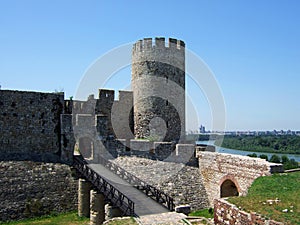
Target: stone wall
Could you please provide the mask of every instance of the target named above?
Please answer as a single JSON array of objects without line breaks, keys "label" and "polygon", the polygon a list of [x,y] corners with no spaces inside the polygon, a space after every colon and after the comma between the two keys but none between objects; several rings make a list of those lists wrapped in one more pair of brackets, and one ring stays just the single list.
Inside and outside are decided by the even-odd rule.
[{"label": "stone wall", "polygon": [[208,197],[210,204],[212,207],[214,199],[221,198],[221,187],[224,182],[227,181],[231,182],[233,186],[235,186],[237,191],[239,195],[246,195],[248,190],[252,183],[257,177],[270,175],[273,167],[277,167],[281,165],[270,163],[263,159],[256,158],[252,158],[245,156],[233,155],[208,152],[197,152],[197,156],[199,159],[200,176],[202,176],[203,181]]},{"label": "stone wall", "polygon": [[73,158],[75,143],[76,142],[75,140],[73,128],[72,119],[72,114],[62,114],[60,115],[61,123],[61,133],[60,131],[61,137],[61,158],[60,158],[63,163],[66,163],[70,165],[73,163]]},{"label": "stone wall", "polygon": [[133,93],[130,91],[119,91],[119,100],[115,100],[112,107],[112,118],[111,116],[112,124],[113,131],[114,133],[116,138],[121,139],[132,139],[134,138],[133,131]]},{"label": "stone wall", "polygon": [[[115,91],[106,89],[99,89],[99,95],[96,100],[93,95],[90,95],[86,101],[74,101],[73,106],[73,123],[86,129],[96,129],[98,133],[102,140],[118,138],[117,139],[133,139],[133,110],[132,112],[133,104],[133,93],[129,91],[119,91],[119,100],[114,100],[115,96]],[[84,115],[88,116],[87,120],[87,124],[83,119]],[[78,119],[78,115],[82,118]],[[77,123],[81,120],[81,124]],[[81,130],[81,128],[77,128]]]},{"label": "stone wall", "polygon": [[0,157],[2,160],[9,159],[33,159],[35,158],[45,160],[48,158],[58,161],[60,157],[60,142],[61,138],[60,133],[60,116],[63,112],[64,102],[64,93],[44,93],[4,90],[0,90]]},{"label": "stone wall", "polygon": [[199,167],[188,166],[186,165],[180,170],[175,174],[171,176],[168,180],[159,184],[159,188],[169,195],[174,198],[175,204],[176,206],[183,205],[187,204],[191,206],[192,211],[206,208],[209,206],[206,191],[204,187],[202,179],[199,173]]},{"label": "stone wall", "polygon": [[29,161],[6,161],[8,162],[0,161],[0,221],[13,220],[48,214],[52,212],[63,212],[77,210],[77,181],[72,178],[70,168],[66,165],[60,164],[35,162]]},{"label": "stone wall", "polygon": [[115,137],[114,132],[112,126],[112,108],[114,101],[115,96],[114,91],[115,90],[99,89],[99,96],[97,100],[96,101],[96,105],[94,113],[97,115],[103,115],[107,116],[107,123],[106,127],[108,136],[113,137]]},{"label": "stone wall", "polygon": [[170,155],[174,150],[175,146],[174,143],[170,142],[154,142],[154,145],[155,155],[158,160],[163,160],[170,156]]},{"label": "stone wall", "polygon": [[130,148],[131,150],[135,150],[144,152],[148,152],[149,154],[150,149],[154,148],[153,147],[153,142],[151,142],[148,140],[130,140]]},{"label": "stone wall", "polygon": [[198,165],[195,161],[194,154],[194,145],[179,145],[176,152],[174,149],[171,153],[170,151],[171,143],[165,143],[165,145],[161,143],[162,150],[169,146],[169,150],[165,156],[164,161],[156,160],[158,159],[153,160],[148,158],[142,158],[135,156],[125,156],[119,157],[111,161],[139,178],[163,191],[174,198],[175,204],[177,206],[187,204],[191,206],[192,210],[199,210],[208,207],[208,199],[199,170]]},{"label": "stone wall", "polygon": [[249,225],[255,224],[266,225],[283,225],[283,223],[274,221],[275,220],[268,220],[257,214],[253,212],[254,213],[248,213],[244,211],[240,210],[234,205],[229,203],[224,199],[216,199],[214,202],[214,220],[215,224],[220,225],[236,224]]},{"label": "stone wall", "polygon": [[102,141],[106,149],[113,157],[124,156],[133,156],[137,157],[150,159],[155,160],[167,160],[167,159],[175,149],[175,144],[170,142],[151,142],[148,140],[140,140],[132,139],[134,140],[126,139],[114,139],[116,140]]}]

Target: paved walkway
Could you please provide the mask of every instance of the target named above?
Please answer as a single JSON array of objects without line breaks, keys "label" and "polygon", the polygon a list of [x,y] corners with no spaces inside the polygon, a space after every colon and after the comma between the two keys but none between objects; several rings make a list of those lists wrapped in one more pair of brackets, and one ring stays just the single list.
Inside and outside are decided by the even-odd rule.
[{"label": "paved walkway", "polygon": [[153,214],[157,214],[169,212],[169,210],[152,199],[144,194],[144,193],[135,188],[115,174],[102,165],[100,164],[88,164],[89,167],[104,178],[125,195],[135,203],[135,212],[139,217],[146,215]]},{"label": "paved walkway", "polygon": [[159,214],[140,216],[142,217],[138,218],[138,222],[143,225],[158,225],[156,224],[165,225],[186,225],[186,223],[181,220],[187,217],[187,216],[181,213],[171,212],[167,212],[169,213],[163,213]]}]

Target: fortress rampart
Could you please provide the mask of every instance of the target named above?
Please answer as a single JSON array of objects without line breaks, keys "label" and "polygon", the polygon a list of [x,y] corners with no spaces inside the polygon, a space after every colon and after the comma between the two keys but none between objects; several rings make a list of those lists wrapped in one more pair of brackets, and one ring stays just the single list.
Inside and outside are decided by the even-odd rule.
[{"label": "fortress rampart", "polygon": [[63,142],[61,136],[61,129],[63,129],[66,124],[62,124],[61,117],[64,113],[64,93],[51,93],[29,92],[22,91],[0,90],[0,97],[0,155],[1,159],[27,159],[43,161],[61,161],[61,151],[64,149],[60,146]]},{"label": "fortress rampart", "polygon": [[97,164],[102,159],[117,161],[118,165],[144,180],[160,188],[175,199],[175,205],[190,204],[193,210],[200,209],[211,205],[216,198],[245,194],[256,177],[270,175],[276,168],[283,169],[278,165],[270,164],[264,160],[218,153],[199,151],[208,149],[199,147],[195,158],[195,146],[181,143],[185,135],[185,45],[183,41],[170,38],[167,44],[164,38],[146,38],[134,44],[132,52],[132,91],[119,91],[119,100],[115,100],[115,94],[113,90],[100,89],[98,98],[91,94],[86,101],[64,100],[64,93],[48,93],[0,90],[0,194],[0,200],[3,204],[0,208],[0,220],[16,219],[34,215],[41,215],[53,210],[60,212],[74,209],[76,198],[76,183],[72,180],[70,168],[60,163],[72,164],[76,138],[81,155]]}]

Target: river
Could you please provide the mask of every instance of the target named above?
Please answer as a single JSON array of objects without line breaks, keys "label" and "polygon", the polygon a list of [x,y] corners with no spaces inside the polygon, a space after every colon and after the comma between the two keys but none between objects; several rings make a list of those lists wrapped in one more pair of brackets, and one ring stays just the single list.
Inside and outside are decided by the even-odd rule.
[{"label": "river", "polygon": [[[267,155],[270,160],[271,156],[275,154],[275,153],[258,152],[252,151],[247,151],[231,149],[221,147],[214,145],[214,143],[214,141],[196,141],[196,144],[202,144],[213,145],[217,148],[216,149],[216,152],[223,153],[233,154],[246,156],[247,155],[253,153],[257,154],[258,156],[263,154]],[[295,161],[300,162],[300,155],[292,154],[277,154],[276,152],[276,155],[280,156],[285,155],[290,159],[294,159]]]}]

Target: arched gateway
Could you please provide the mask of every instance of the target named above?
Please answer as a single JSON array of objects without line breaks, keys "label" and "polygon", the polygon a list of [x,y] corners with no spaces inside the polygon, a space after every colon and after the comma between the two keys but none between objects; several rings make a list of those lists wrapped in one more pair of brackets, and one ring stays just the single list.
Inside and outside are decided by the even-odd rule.
[{"label": "arched gateway", "polygon": [[239,194],[237,187],[233,181],[229,179],[226,179],[221,185],[220,190],[221,198],[226,197],[234,196],[238,196]]}]

